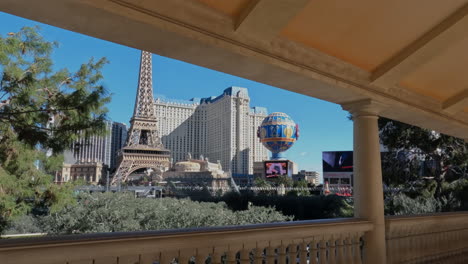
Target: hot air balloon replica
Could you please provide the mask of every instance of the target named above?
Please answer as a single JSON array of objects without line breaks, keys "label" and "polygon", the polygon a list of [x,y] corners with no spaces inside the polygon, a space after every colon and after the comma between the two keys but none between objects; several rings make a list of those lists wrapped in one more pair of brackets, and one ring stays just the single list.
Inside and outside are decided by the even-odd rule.
[{"label": "hot air balloon replica", "polygon": [[282,152],[286,151],[293,146],[294,143],[298,140],[299,136],[299,127],[287,114],[279,112],[274,112],[265,118],[262,123],[258,128],[257,134],[260,139],[262,143],[267,149],[271,151],[272,155],[271,160],[283,159]]},{"label": "hot air balloon replica", "polygon": [[292,176],[294,164],[292,161],[285,159],[282,153],[286,151],[293,146],[294,143],[298,140],[299,134],[299,127],[287,114],[279,112],[274,112],[265,118],[262,123],[258,128],[257,135],[262,143],[272,154],[271,160],[264,161],[265,175],[267,178],[280,176],[281,175],[285,175]]}]

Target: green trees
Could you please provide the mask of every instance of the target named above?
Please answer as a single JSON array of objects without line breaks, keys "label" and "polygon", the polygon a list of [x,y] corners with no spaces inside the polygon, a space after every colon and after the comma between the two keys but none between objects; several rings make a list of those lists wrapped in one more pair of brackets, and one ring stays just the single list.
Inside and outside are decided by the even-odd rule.
[{"label": "green trees", "polygon": [[468,190],[468,144],[462,140],[429,130],[416,127],[396,121],[383,118],[379,118],[379,123],[381,143],[388,148],[389,153],[383,156],[383,182],[389,186],[398,186],[404,189],[404,193],[389,198],[388,208],[390,213],[407,212],[412,208],[417,212],[447,211],[465,208],[468,209],[468,200],[463,196]]},{"label": "green trees", "polygon": [[62,150],[71,142],[79,136],[75,133],[79,130],[92,134],[98,131],[104,131],[104,122],[107,109],[103,106],[110,100],[104,88],[100,83],[103,77],[100,71],[107,60],[103,58],[96,61],[92,59],[87,63],[82,65],[77,72],[71,72],[65,68],[54,72],[51,55],[57,43],[47,41],[37,32],[37,28],[26,27],[16,33],[10,33],[5,37],[0,37],[0,66],[1,70],[0,91],[1,104],[0,117],[2,136],[3,140],[16,135],[18,140],[32,146],[40,143],[45,149]]},{"label": "green trees", "polygon": [[72,72],[66,69],[55,71],[51,55],[58,43],[46,41],[38,32],[37,28],[24,27],[18,32],[0,36],[0,230],[12,218],[22,215],[32,210],[55,210],[72,201],[70,194],[70,186],[59,187],[52,184],[53,174],[61,165],[62,159],[59,153],[78,137],[77,131],[84,131],[85,136],[97,133],[104,133],[105,126],[104,122],[107,110],[104,105],[111,99],[100,84],[102,78],[101,69],[106,62],[105,58],[96,61],[92,59],[80,67],[78,71]]}]

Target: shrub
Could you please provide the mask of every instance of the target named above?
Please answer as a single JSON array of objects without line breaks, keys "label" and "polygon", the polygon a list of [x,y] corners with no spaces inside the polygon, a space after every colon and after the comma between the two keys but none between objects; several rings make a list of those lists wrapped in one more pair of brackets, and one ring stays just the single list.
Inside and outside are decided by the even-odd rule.
[{"label": "shrub", "polygon": [[216,203],[198,202],[187,199],[164,198],[158,199],[146,199],[136,198],[132,195],[119,193],[106,193],[104,194],[82,194],[77,204],[68,206],[62,210],[44,217],[42,223],[46,231],[50,234],[69,234],[82,233],[151,230],[187,228],[214,226],[239,225],[272,222],[289,221],[293,218],[284,215],[272,208],[253,206],[242,211],[232,212],[225,203]]},{"label": "shrub", "polygon": [[34,216],[29,214],[30,215],[24,215],[17,218],[13,220],[4,232],[4,234],[17,234],[36,233],[40,233],[43,231],[38,220],[39,219]]},{"label": "shrub", "polygon": [[225,202],[229,208],[235,211],[248,209],[249,202],[255,206],[274,207],[283,214],[294,216],[294,220],[304,220],[345,217],[353,217],[353,208],[350,201],[346,198],[334,195],[291,196],[287,195],[285,196],[259,193],[261,194],[256,194],[252,192],[245,192],[239,193],[233,192],[229,192],[220,197],[215,197],[207,195],[203,196],[191,197],[192,200],[208,202]]}]

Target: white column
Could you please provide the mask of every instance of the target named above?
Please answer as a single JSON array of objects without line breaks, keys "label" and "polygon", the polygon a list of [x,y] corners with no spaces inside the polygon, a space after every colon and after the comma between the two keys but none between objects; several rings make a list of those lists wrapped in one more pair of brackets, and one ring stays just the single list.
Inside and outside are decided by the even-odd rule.
[{"label": "white column", "polygon": [[384,106],[377,102],[368,99],[360,101],[354,102],[343,105],[343,109],[347,110],[352,114],[354,125],[354,189],[353,193],[354,199],[354,217],[367,219],[374,224],[374,228],[371,232],[367,232],[364,237],[364,249],[363,256],[365,264],[375,263],[386,264],[386,252],[385,229],[384,208],[382,178],[380,148],[378,124],[378,113],[382,110]]}]

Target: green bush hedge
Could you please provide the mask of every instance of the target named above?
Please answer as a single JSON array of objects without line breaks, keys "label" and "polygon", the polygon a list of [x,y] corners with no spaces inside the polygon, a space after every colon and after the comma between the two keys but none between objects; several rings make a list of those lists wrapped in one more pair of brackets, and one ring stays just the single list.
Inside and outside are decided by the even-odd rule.
[{"label": "green bush hedge", "polygon": [[43,218],[41,222],[45,232],[52,234],[65,234],[149,230],[171,229],[216,226],[239,225],[274,222],[291,221],[292,217],[285,216],[271,207],[252,206],[242,211],[231,211],[225,203],[220,202],[216,203],[198,202],[187,199],[164,198],[158,199],[148,199],[134,198],[133,194],[107,193],[104,194],[82,194],[79,198],[78,203],[67,207],[57,213],[53,213]]},{"label": "green bush hedge", "polygon": [[228,207],[235,211],[244,210],[248,209],[250,204],[254,206],[274,207],[283,214],[294,216],[294,220],[305,220],[331,218],[348,217],[353,217],[353,209],[350,199],[334,195],[330,195],[326,196],[322,195],[303,196],[285,195],[285,196],[266,194],[256,194],[253,192],[245,192],[239,193],[233,192],[229,192],[221,196],[212,196],[201,191],[200,193],[191,195],[190,198],[195,201],[212,202],[222,202],[226,203]]}]

